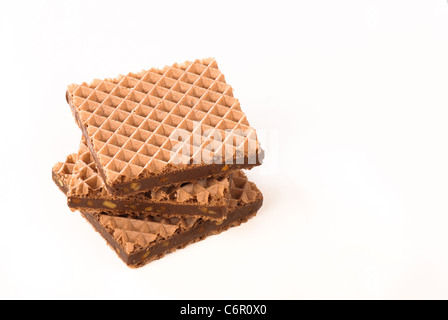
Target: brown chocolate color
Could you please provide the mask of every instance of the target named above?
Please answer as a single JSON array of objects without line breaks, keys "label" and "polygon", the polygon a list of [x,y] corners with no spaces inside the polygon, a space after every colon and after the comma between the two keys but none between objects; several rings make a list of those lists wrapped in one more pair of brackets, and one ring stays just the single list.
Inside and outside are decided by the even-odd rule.
[{"label": "brown chocolate color", "polygon": [[[117,216],[104,213],[97,213],[82,212],[83,215],[103,237],[125,263],[132,268],[140,267],[151,261],[159,259],[168,253],[192,243],[203,239],[210,235],[219,233],[231,227],[240,225],[256,214],[263,202],[263,195],[254,183],[250,182],[244,172],[236,171],[232,176],[230,183],[231,196],[228,211],[226,218],[218,221],[206,220],[197,217],[185,218],[167,218],[159,216],[153,216],[146,212],[138,214]],[[66,193],[67,189],[63,182],[53,173],[53,179],[62,192]]]},{"label": "brown chocolate color", "polygon": [[167,254],[179,249],[183,248],[192,243],[202,240],[211,235],[220,233],[232,227],[237,226],[247,221],[256,214],[262,203],[262,198],[255,201],[230,211],[226,219],[218,222],[199,219],[192,227],[176,233],[168,239],[161,239],[152,243],[150,246],[143,248],[131,253],[127,253],[126,251],[114,237],[112,231],[108,230],[100,223],[99,219],[100,215],[82,212],[84,217],[107,242],[109,245],[126,264],[132,268],[137,268],[143,266],[152,261],[162,258]]},{"label": "brown chocolate color", "polygon": [[[162,202],[156,202],[145,196],[129,195],[126,197],[107,197],[99,193],[97,198],[93,197],[82,197],[68,194],[69,186],[68,188],[67,178],[55,171],[53,167],[52,174],[52,179],[62,192],[67,195],[67,204],[73,210],[80,210],[88,212],[106,212],[112,215],[120,215],[124,214],[139,215],[142,213],[168,217],[195,217],[213,220],[221,220],[227,216],[228,204],[230,192],[226,195],[225,205],[202,205]],[[229,178],[231,181],[231,174]]]}]

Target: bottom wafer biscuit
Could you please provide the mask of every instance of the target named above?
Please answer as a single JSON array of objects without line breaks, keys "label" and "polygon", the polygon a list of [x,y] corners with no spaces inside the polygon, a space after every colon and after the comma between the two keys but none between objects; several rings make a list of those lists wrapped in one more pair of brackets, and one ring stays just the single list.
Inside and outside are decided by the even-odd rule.
[{"label": "bottom wafer biscuit", "polygon": [[[137,231],[124,230],[116,225],[109,223],[108,218],[104,219],[105,215],[82,212],[82,214],[102,237],[106,240],[109,245],[117,254],[129,267],[134,268],[141,267],[152,261],[162,258],[167,254],[179,249],[183,248],[190,244],[200,241],[211,235],[218,234],[232,227],[238,226],[257,214],[257,210],[261,207],[262,202],[260,199],[250,204],[236,208],[230,212],[225,220],[215,221],[197,219],[191,226],[177,227],[176,231],[170,236],[166,238],[159,237],[145,246],[135,245],[139,240],[136,238],[132,238],[123,239],[125,233],[139,233],[142,238],[146,237],[141,232]],[[133,224],[141,222],[131,218],[126,218],[131,230]],[[130,252],[129,245],[134,248]],[[106,216],[115,219],[116,217]]]},{"label": "bottom wafer biscuit", "polygon": [[[129,214],[118,216],[92,212],[82,212],[82,214],[103,237],[125,263],[132,268],[140,267],[151,261],[162,258],[166,254],[203,239],[210,235],[221,233],[231,227],[237,226],[256,215],[263,202],[263,195],[254,183],[250,182],[244,172],[236,171],[232,176],[230,183],[230,197],[227,218],[217,221],[194,217],[184,218],[174,217],[168,218],[159,216],[146,212]],[[65,193],[64,185],[60,184],[61,190]]]}]

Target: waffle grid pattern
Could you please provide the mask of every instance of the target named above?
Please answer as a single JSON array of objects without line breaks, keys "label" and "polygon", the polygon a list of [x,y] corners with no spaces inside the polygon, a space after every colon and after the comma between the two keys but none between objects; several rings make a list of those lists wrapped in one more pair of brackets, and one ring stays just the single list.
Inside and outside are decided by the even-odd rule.
[{"label": "waffle grid pattern", "polygon": [[86,144],[84,139],[82,139],[78,152],[79,153],[74,155],[75,159],[75,164],[68,185],[68,196],[85,196],[93,194],[98,197],[109,195],[105,187],[104,182],[98,174],[95,162]]},{"label": "waffle grid pattern", "polygon": [[63,181],[67,182],[64,184],[68,186],[68,182],[71,178],[74,171],[74,168],[76,163],[77,155],[75,154],[71,154],[66,157],[66,158],[65,162],[59,162],[54,165],[52,169],[52,172],[56,174],[59,179],[61,179],[60,185]]},{"label": "waffle grid pattern", "polygon": [[232,179],[230,185],[230,196],[229,207],[232,209],[240,205],[252,202],[256,199],[258,194],[258,190],[256,186],[251,182],[248,179],[244,172],[239,170],[233,174]]},{"label": "waffle grid pattern", "polygon": [[[167,187],[161,187],[154,190],[126,197],[115,197],[119,199],[129,199],[129,197],[136,200],[140,199],[147,201],[169,201],[179,203],[192,203],[197,202],[202,205],[206,204],[217,203],[227,204],[229,188],[229,178],[225,177],[219,178],[211,177],[198,180],[180,185]],[[106,187],[97,170],[96,164],[83,138],[79,148],[78,154],[73,154],[68,157],[65,163],[60,163],[60,168],[56,168],[56,172],[60,174],[65,174],[68,188],[67,195],[75,197],[87,197],[98,198],[103,197],[108,199],[112,197],[108,192]]]},{"label": "waffle grid pattern", "polygon": [[[172,218],[168,219],[155,216],[147,216],[141,219],[135,218],[128,215],[119,217],[106,215],[101,214],[100,217],[100,223],[109,230],[117,242],[123,246],[128,254],[137,249],[146,247],[159,238],[167,238],[172,235],[178,230],[183,230],[192,227],[199,219],[193,218],[184,219],[182,218]],[[255,201],[261,194],[257,187],[247,179],[247,176],[241,171],[236,171],[232,179],[231,184],[232,208]]]},{"label": "waffle grid pattern", "polygon": [[123,247],[127,254],[132,252],[137,249],[146,247],[151,243],[159,239],[165,239],[173,235],[178,229],[190,228],[198,219],[186,219],[174,218],[168,219],[148,216],[144,220],[140,220],[124,217],[109,216],[102,214],[99,219],[101,223],[106,229],[111,230],[112,235]]},{"label": "waffle grid pattern", "polygon": [[160,69],[153,69],[105,80],[96,80],[87,84],[69,86],[72,107],[76,109],[82,126],[86,126],[86,131],[109,183],[130,181],[169,170],[168,165],[211,163],[228,163],[244,156],[255,158],[259,148],[256,134],[241,109],[239,101],[234,97],[232,88],[227,84],[214,58],[178,64]]}]

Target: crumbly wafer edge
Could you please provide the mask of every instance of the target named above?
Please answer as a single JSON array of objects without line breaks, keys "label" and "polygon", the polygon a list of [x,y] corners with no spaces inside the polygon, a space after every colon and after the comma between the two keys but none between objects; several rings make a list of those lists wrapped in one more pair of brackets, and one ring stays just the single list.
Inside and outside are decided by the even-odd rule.
[{"label": "crumbly wafer edge", "polygon": [[[192,228],[182,232],[179,232],[170,238],[156,243],[133,254],[129,255],[114,238],[108,230],[101,225],[95,215],[83,212],[81,212],[83,216],[103,238],[111,248],[127,266],[134,269],[146,265],[151,262],[162,258],[168,254],[204,239],[210,236],[219,234],[231,228],[243,224],[256,215],[262,204],[262,199],[259,200],[249,205],[244,206],[235,210],[230,214],[228,218],[220,222],[216,222],[200,220]],[[186,239],[170,247],[167,243],[179,241],[187,232]],[[151,256],[152,250],[158,253]]]}]

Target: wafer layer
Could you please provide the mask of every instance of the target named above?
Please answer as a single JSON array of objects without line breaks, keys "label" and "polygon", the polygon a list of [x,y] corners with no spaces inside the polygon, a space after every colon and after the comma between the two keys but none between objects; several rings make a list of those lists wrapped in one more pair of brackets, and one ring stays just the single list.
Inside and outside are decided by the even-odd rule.
[{"label": "wafer layer", "polygon": [[97,80],[79,85],[69,85],[67,97],[75,117],[85,136],[89,147],[98,165],[98,170],[111,193],[126,194],[141,192],[159,186],[203,178],[211,175],[241,168],[250,168],[261,163],[262,153],[255,131],[250,125],[238,101],[233,95],[233,90],[226,82],[214,58],[177,64],[161,69],[154,69],[103,80]]},{"label": "wafer layer", "polygon": [[138,214],[145,212],[155,215],[169,216],[200,217],[207,219],[220,220],[226,216],[230,196],[229,183],[229,176],[207,178],[196,181],[174,186],[160,188],[142,193],[125,196],[114,196],[107,191],[103,181],[99,175],[93,158],[83,139],[80,144],[78,154],[69,155],[64,163],[58,163],[53,168],[53,177],[58,184],[63,187],[68,199],[68,206],[74,210],[81,210],[91,212],[98,212],[105,211],[111,214],[117,215],[126,213],[131,214]]},{"label": "wafer layer", "polygon": [[199,219],[181,219],[177,218],[167,219],[150,216],[145,216],[138,219],[129,216],[119,217],[100,214],[83,213],[83,215],[106,240],[110,246],[129,267],[139,267],[162,257],[166,254],[184,247],[189,244],[201,240],[210,235],[222,232],[231,227],[239,225],[255,215],[262,204],[262,195],[255,185],[247,180],[243,174],[238,173],[240,181],[237,183],[242,183],[245,178],[247,181],[238,186],[233,194],[245,193],[249,191],[250,197],[248,201],[244,201],[242,197],[232,202],[232,208],[225,220],[215,221]]}]

